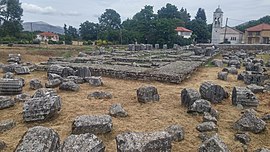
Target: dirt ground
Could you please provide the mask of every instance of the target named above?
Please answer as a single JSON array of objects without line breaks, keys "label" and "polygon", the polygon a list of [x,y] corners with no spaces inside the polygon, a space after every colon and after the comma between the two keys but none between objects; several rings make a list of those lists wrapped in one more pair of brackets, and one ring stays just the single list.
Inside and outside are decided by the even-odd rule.
[{"label": "dirt ground", "polygon": [[[189,78],[181,84],[170,84],[155,82],[122,80],[103,77],[104,86],[100,87],[93,87],[87,84],[82,84],[79,92],[69,92],[57,90],[62,99],[62,109],[58,116],[51,120],[46,122],[30,123],[24,123],[22,113],[23,103],[18,103],[13,107],[6,109],[0,111],[0,120],[13,119],[18,123],[15,128],[0,134],[0,140],[7,142],[7,147],[4,151],[13,151],[21,138],[28,128],[39,125],[52,128],[58,133],[62,142],[71,132],[71,125],[76,116],[85,115],[94,115],[108,114],[109,107],[114,103],[121,103],[126,111],[128,112],[129,116],[125,118],[113,118],[113,131],[105,135],[98,135],[99,138],[102,139],[106,147],[106,151],[111,152],[116,151],[116,146],[115,137],[119,134],[128,131],[143,132],[147,132],[163,130],[170,125],[174,124],[178,124],[184,127],[185,133],[185,139],[180,142],[173,142],[172,151],[177,152],[197,151],[201,143],[198,137],[199,132],[195,129],[198,124],[202,122],[202,116],[196,116],[188,114],[186,108],[182,107],[180,103],[180,93],[183,88],[193,88],[198,90],[201,83],[205,81],[212,81],[222,86],[231,94],[232,90],[234,86],[245,86],[242,81],[237,81],[236,76],[230,75],[228,81],[217,80],[216,75],[222,68],[206,67],[202,67]],[[243,151],[242,145],[238,142],[234,140],[234,135],[236,131],[232,129],[233,124],[241,115],[241,110],[239,110],[231,104],[230,98],[223,101],[223,103],[212,106],[220,112],[220,118],[218,122],[219,135],[228,146],[231,151],[239,152]],[[0,62],[4,62],[6,58],[7,53],[14,52],[21,52],[23,60],[28,61],[37,62],[46,61],[50,55],[55,55],[46,51],[41,53],[39,52],[21,49],[8,50],[0,50]],[[157,87],[160,97],[160,101],[155,103],[139,104],[136,98],[136,89],[146,85],[152,85]],[[269,129],[270,125],[268,122],[267,130],[259,134],[250,133],[251,141],[248,147],[250,152],[261,147],[266,147],[270,148],[270,136]],[[270,103],[269,97],[270,93],[257,94],[260,104],[257,110],[259,116],[269,113]],[[29,81],[33,78],[39,78],[44,84],[47,79],[45,72],[34,72],[30,75],[21,76],[27,81],[23,91],[32,95],[34,91],[29,89]],[[113,98],[109,100],[88,100],[87,95],[92,92],[99,90],[112,92]],[[1,72],[0,77],[4,74]]]}]

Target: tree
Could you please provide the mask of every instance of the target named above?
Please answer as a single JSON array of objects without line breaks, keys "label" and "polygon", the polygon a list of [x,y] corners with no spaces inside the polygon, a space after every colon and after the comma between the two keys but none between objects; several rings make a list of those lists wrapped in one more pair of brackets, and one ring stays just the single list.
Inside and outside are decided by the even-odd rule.
[{"label": "tree", "polygon": [[66,44],[71,45],[72,43],[72,38],[68,31],[67,25],[65,23],[64,25],[64,31],[65,37],[64,35],[65,43]]},{"label": "tree", "polygon": [[23,28],[22,27],[21,22],[21,17],[23,13],[23,9],[21,7],[21,2],[20,4],[19,0],[1,0],[0,3],[0,22],[1,36],[11,36],[18,37]]},{"label": "tree", "polygon": [[188,23],[187,26],[188,28],[192,30],[195,38],[195,41],[198,43],[208,43],[211,36],[209,30],[208,31],[208,26],[204,20],[200,19],[194,19]]},{"label": "tree", "polygon": [[158,9],[158,18],[169,18],[173,19],[176,18],[180,19],[180,12],[179,12],[177,7],[176,6],[169,3],[168,4],[167,2],[166,7],[162,7],[159,11]]},{"label": "tree", "polygon": [[71,26],[69,26],[67,30],[69,35],[72,37],[72,40],[78,40],[79,39],[79,35],[77,29],[75,27]]},{"label": "tree", "polygon": [[105,28],[106,29],[120,29],[121,21],[120,15],[114,10],[112,9],[106,9],[104,13],[100,16],[99,20],[100,26]]},{"label": "tree", "polygon": [[89,40],[94,41],[92,40],[97,40],[98,36],[99,25],[95,23],[87,21],[83,22],[85,23],[80,24],[80,26],[79,31],[82,39],[87,41]]},{"label": "tree", "polygon": [[199,8],[195,17],[196,20],[200,19],[206,22],[207,20],[205,13],[205,10],[201,8]]},{"label": "tree", "polygon": [[190,20],[190,16],[191,17],[189,13],[188,14],[187,10],[182,7],[182,9],[181,7],[179,14],[180,12],[180,19],[185,23],[183,24],[187,24]]}]

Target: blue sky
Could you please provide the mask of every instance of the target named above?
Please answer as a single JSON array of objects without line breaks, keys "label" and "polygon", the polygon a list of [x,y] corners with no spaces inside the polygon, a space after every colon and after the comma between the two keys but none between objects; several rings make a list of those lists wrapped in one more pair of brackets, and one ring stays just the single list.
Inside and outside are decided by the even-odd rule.
[{"label": "blue sky", "polygon": [[182,7],[186,8],[189,13],[191,14],[191,18],[194,18],[198,9],[200,7],[205,9],[207,17],[208,23],[211,23],[214,10],[220,5],[220,6],[224,13],[224,21],[225,23],[225,18],[229,18],[228,25],[233,26],[250,20],[257,19],[266,15],[270,15],[270,0],[169,0],[165,1],[161,0],[106,0],[78,0],[74,1],[66,0],[21,0],[22,5],[24,12],[22,19],[26,22],[31,21],[43,21],[53,25],[63,26],[65,24],[73,26],[78,28],[81,23],[87,20],[91,22],[98,22],[98,17],[108,8],[116,10],[121,16],[122,21],[128,18],[131,18],[134,14],[138,12],[146,5],[150,5],[154,6],[155,12],[168,3],[176,5],[179,9]]}]

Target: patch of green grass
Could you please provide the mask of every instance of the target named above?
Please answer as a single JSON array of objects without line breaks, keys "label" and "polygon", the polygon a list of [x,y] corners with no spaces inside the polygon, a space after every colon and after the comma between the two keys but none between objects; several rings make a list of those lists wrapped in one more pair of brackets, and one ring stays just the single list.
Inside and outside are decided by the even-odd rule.
[{"label": "patch of green grass", "polygon": [[65,58],[70,58],[72,55],[71,51],[66,51],[65,54],[64,52],[62,56]]},{"label": "patch of green grass", "polygon": [[257,55],[256,58],[262,59],[266,62],[270,60],[270,54],[264,54],[262,55]]}]

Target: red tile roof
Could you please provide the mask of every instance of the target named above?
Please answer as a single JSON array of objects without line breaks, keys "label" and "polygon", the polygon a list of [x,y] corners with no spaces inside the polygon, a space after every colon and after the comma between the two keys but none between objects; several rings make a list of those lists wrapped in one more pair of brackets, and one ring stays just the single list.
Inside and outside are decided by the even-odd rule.
[{"label": "red tile roof", "polygon": [[49,32],[45,32],[38,34],[44,36],[49,37],[57,36],[59,35]]},{"label": "red tile roof", "polygon": [[183,27],[177,27],[175,30],[178,32],[192,32],[192,31]]},{"label": "red tile roof", "polygon": [[266,30],[270,30],[270,25],[265,23],[264,23],[257,25],[246,29],[246,31],[251,32],[261,31]]}]

